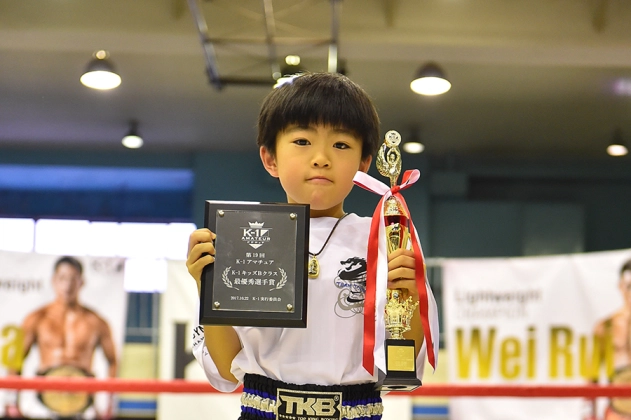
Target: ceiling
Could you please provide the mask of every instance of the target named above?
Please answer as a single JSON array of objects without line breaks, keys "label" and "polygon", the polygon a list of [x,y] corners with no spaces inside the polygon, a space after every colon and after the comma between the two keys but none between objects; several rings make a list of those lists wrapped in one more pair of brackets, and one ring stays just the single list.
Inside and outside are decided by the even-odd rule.
[{"label": "ceiling", "polygon": [[[382,132],[396,128],[405,139],[416,136],[425,144],[427,154],[440,155],[605,157],[605,148],[616,126],[622,128],[624,137],[631,141],[631,2],[622,0],[341,0],[337,16],[329,0],[216,0],[193,2],[182,0],[0,0],[0,148],[26,147],[33,149],[123,150],[120,141],[131,119],[137,119],[147,151],[181,152],[254,149],[256,119],[259,106],[272,85],[226,84],[218,90],[207,77],[205,55],[190,4],[199,5],[214,49],[219,77],[271,78],[270,50],[265,43],[266,25],[272,23],[278,62],[288,53],[299,53],[309,71],[327,71],[328,43],[316,47],[306,42],[315,39],[329,41],[333,36],[333,16],[339,17],[339,60],[344,60],[347,75],[364,87],[374,99],[382,120]],[[95,91],[80,85],[79,78],[92,55],[97,49],[106,49],[123,80],[120,87],[111,91]],[[452,84],[452,90],[440,97],[423,97],[411,92],[408,85],[418,67],[430,60],[441,64]],[[264,20],[264,5],[273,6],[273,20]]]}]

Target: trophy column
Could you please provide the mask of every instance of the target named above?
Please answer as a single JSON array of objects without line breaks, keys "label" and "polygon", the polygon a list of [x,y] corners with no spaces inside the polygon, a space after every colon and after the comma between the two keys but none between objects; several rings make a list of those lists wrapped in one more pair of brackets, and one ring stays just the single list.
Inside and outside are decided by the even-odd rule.
[{"label": "trophy column", "polygon": [[[381,390],[411,391],[422,385],[416,374],[416,360],[415,341],[404,338],[403,333],[411,329],[410,323],[415,311],[418,306],[418,302],[413,302],[413,297],[407,295],[407,291],[399,289],[387,290],[387,300],[384,317],[385,328],[391,336],[385,340],[386,370],[386,375],[381,386]],[[400,202],[393,195],[386,200],[384,207],[384,221],[388,256],[397,249],[409,247],[411,238],[409,227],[409,218]],[[386,135],[384,144],[379,151],[376,164],[380,174],[390,177],[391,186],[395,186],[401,170],[401,159],[398,147],[401,140],[399,133],[390,130]]]}]

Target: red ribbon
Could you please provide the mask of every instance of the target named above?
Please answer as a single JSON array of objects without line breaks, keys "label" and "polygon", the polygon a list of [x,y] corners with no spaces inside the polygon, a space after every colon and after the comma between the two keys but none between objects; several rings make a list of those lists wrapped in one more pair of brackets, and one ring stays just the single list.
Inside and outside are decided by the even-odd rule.
[{"label": "red ribbon", "polygon": [[[376,278],[377,269],[380,219],[383,215],[383,203],[386,195],[383,195],[372,216],[367,256],[366,296],[364,306],[364,332],[363,355],[363,366],[369,373],[374,374],[375,320]],[[426,270],[423,255],[412,220],[410,215],[409,219],[415,262],[415,276],[419,297],[419,308],[429,362],[435,369],[435,361],[434,346],[429,321],[429,308],[426,284]],[[410,179],[416,170],[407,170],[402,177],[402,184],[391,187],[390,191],[392,195],[399,200],[409,217],[410,213],[404,198],[399,192],[412,185],[416,181]],[[362,183],[355,181],[357,185],[371,192],[377,192]]]}]

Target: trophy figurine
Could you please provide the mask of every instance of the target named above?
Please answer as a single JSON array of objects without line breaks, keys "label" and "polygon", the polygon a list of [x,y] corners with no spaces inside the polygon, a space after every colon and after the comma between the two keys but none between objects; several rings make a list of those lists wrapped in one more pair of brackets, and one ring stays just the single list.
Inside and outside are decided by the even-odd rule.
[{"label": "trophy figurine", "polygon": [[[411,329],[410,323],[418,304],[404,289],[388,289],[384,318],[385,327],[391,337],[385,340],[386,362],[386,375],[380,389],[387,390],[410,391],[419,387],[421,382],[416,375],[415,341],[403,338],[403,333]],[[387,248],[388,255],[400,248],[409,248],[411,239],[409,221],[409,216],[402,205],[396,197],[390,196],[384,204],[384,217]],[[376,165],[380,174],[389,178],[391,187],[395,186],[401,171],[401,155],[398,147],[401,141],[401,135],[395,131],[387,131],[384,143],[380,148],[377,155]]]}]

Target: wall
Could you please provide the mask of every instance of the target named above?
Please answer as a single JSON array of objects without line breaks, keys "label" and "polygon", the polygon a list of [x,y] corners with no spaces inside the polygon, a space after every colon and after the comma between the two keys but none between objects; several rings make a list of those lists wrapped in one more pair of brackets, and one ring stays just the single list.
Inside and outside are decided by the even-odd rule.
[{"label": "wall", "polygon": [[631,165],[628,158],[590,159],[512,159],[436,158],[432,160],[431,201],[431,237],[438,247],[432,249],[431,255],[445,257],[510,256],[599,251],[629,248],[631,244],[631,224],[627,222],[631,206]]},{"label": "wall", "polygon": [[[631,224],[626,221],[631,204],[631,166],[628,158],[617,158],[584,160],[572,159],[521,159],[442,157],[422,155],[404,155],[404,169],[418,168],[422,175],[418,184],[403,192],[420,234],[426,256],[440,256],[444,257],[529,255],[544,252],[596,251],[631,247]],[[126,191],[110,192],[110,196],[128,204],[130,200],[143,210],[133,214],[135,218],[187,221],[203,224],[204,199],[228,200],[285,201],[285,196],[277,181],[269,176],[261,166],[257,152],[151,153],[137,151],[105,152],[0,150],[0,164],[71,165],[103,167],[184,168],[193,170],[194,186],[190,194],[146,196],[147,192],[137,192],[125,201]],[[0,191],[0,211],[1,215],[39,217],[40,213],[32,209],[51,201],[49,192]],[[363,215],[371,215],[378,200],[377,196],[356,187],[347,200],[345,209]],[[103,196],[76,193],[72,200],[103,200]],[[547,233],[549,237],[537,250],[536,239]],[[377,174],[373,164],[370,174],[384,181],[383,177]],[[551,235],[552,227],[558,230]]]}]

